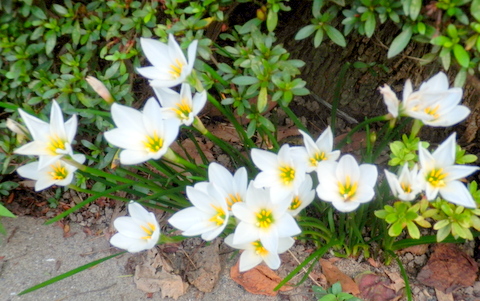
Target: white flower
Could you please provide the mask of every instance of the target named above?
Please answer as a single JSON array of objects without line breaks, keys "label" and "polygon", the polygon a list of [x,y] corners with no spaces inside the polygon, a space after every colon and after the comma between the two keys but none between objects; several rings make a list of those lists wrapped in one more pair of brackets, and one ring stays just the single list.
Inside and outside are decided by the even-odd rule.
[{"label": "white flower", "polygon": [[244,272],[251,269],[259,264],[263,261],[267,264],[268,267],[274,270],[279,268],[281,263],[280,259],[279,254],[283,253],[289,249],[294,243],[294,239],[290,237],[284,237],[278,239],[278,248],[275,252],[271,252],[264,248],[262,244],[259,240],[252,242],[240,244],[234,244],[233,239],[234,235],[231,234],[225,238],[225,243],[233,248],[240,249],[244,250],[240,256],[239,265],[239,271]]},{"label": "white flower", "polygon": [[279,248],[279,238],[286,237],[290,237],[299,234],[301,231],[293,218],[287,211],[290,204],[289,200],[277,203],[271,201],[268,189],[256,188],[251,182],[248,187],[245,202],[235,203],[232,207],[232,212],[240,221],[235,230],[233,241],[233,245],[240,245],[246,243],[250,243],[259,240],[264,248],[271,252],[276,252]]},{"label": "white flower", "polygon": [[114,103],[111,108],[112,117],[117,127],[104,133],[106,140],[110,143],[116,146],[124,149],[120,154],[120,162],[123,164],[138,164],[153,159],[158,159],[166,153],[170,144],[177,138],[179,127],[179,122],[175,119],[163,119],[160,107],[154,98],[150,98],[147,102],[142,113],[132,108]]},{"label": "white flower", "polygon": [[415,164],[412,170],[410,171],[406,162],[400,171],[398,178],[395,174],[385,170],[385,175],[394,196],[404,201],[413,201],[416,197],[423,189],[421,183],[418,178],[418,166]]},{"label": "white flower", "polygon": [[306,172],[311,172],[315,170],[319,162],[330,160],[334,161],[338,159],[340,155],[340,151],[338,150],[333,151],[333,134],[329,125],[326,130],[320,135],[318,139],[314,142],[312,138],[306,133],[300,130],[299,131],[303,137],[305,148],[292,148],[293,151],[298,153],[299,156],[303,156],[307,166]]},{"label": "white flower", "polygon": [[225,167],[217,163],[211,162],[208,168],[208,177],[210,182],[215,186],[219,193],[221,193],[227,203],[228,209],[231,210],[232,205],[238,202],[244,201],[246,194],[248,182],[247,170],[243,167],[237,170],[233,176]]},{"label": "white flower", "polygon": [[171,225],[183,231],[182,235],[187,236],[192,236],[201,235],[202,239],[209,241],[217,237],[225,228],[228,222],[229,217],[229,213],[226,200],[217,190],[213,184],[209,183],[205,187],[207,191],[193,187],[187,187],[186,192],[190,202],[195,206],[186,208],[176,213],[168,220]]},{"label": "white flower", "polygon": [[[35,190],[38,191],[42,190],[54,185],[63,186],[67,186],[72,182],[74,173],[77,169],[77,168],[66,163],[60,160],[58,160],[43,168],[39,168],[39,162],[33,162],[20,167],[17,170],[18,174],[23,177],[34,180],[36,180],[35,186]],[[85,156],[81,154],[72,155],[72,159],[81,164],[85,161]]]},{"label": "white flower", "polygon": [[144,53],[147,58],[153,66],[137,68],[137,71],[143,76],[151,80],[149,84],[153,87],[173,87],[185,81],[185,80],[192,71],[194,63],[198,41],[194,40],[188,47],[188,63],[179,45],[175,40],[173,35],[169,33],[169,39],[168,44],[163,43],[154,39],[142,38],[140,40],[141,46]]},{"label": "white flower", "polygon": [[272,201],[276,203],[284,200],[287,195],[297,190],[305,178],[306,172],[306,166],[302,159],[297,156],[294,156],[288,144],[284,144],[280,149],[277,155],[266,150],[252,149],[251,156],[254,163],[261,171],[256,177],[254,183],[255,187],[269,187],[272,199]]},{"label": "white flower", "polygon": [[388,108],[389,112],[395,117],[399,114],[404,116],[408,116],[422,121],[425,124],[437,127],[447,127],[459,123],[469,115],[470,111],[467,107],[459,104],[461,100],[463,92],[462,88],[449,88],[448,78],[445,73],[440,72],[434,76],[420,86],[419,90],[414,92],[411,81],[407,79],[403,92],[403,98],[402,103],[398,107],[398,100],[390,87],[386,85],[380,89]]},{"label": "white flower", "polygon": [[375,166],[370,164],[363,164],[359,166],[355,159],[350,155],[346,155],[340,158],[339,162],[329,161],[322,162],[317,169],[318,178],[320,183],[317,189],[317,193],[320,199],[329,202],[338,210],[342,212],[347,212],[355,210],[361,203],[369,202],[374,196],[374,186],[377,179],[377,170]]},{"label": "white flower", "polygon": [[312,179],[310,175],[306,175],[306,178],[300,186],[297,192],[294,193],[287,211],[290,215],[295,216],[297,215],[313,201],[315,197],[315,191],[316,190],[312,189],[313,183]]},{"label": "white flower", "polygon": [[72,155],[73,151],[71,145],[77,130],[77,119],[75,114],[68,121],[64,123],[62,112],[57,102],[53,100],[50,115],[50,123],[45,122],[24,112],[23,110],[19,109],[19,112],[32,136],[33,141],[15,150],[14,153],[24,155],[35,155],[39,156],[38,168],[42,169],[50,165],[65,155]]},{"label": "white flower", "polygon": [[471,174],[479,169],[475,166],[455,165],[456,149],[455,143],[456,133],[454,133],[446,140],[431,154],[419,143],[419,161],[421,166],[420,175],[420,179],[425,186],[426,196],[428,200],[433,200],[437,197],[438,193],[446,200],[455,204],[471,208],[475,208],[476,204],[468,190],[459,180]]},{"label": "white flower", "polygon": [[180,93],[170,89],[164,88],[154,88],[156,95],[159,100],[162,107],[162,111],[164,112],[164,118],[176,118],[183,124],[188,126],[192,124],[194,118],[204,107],[207,99],[207,95],[205,90],[200,93],[196,93],[192,100],[192,97],[190,85],[182,83]]},{"label": "white flower", "polygon": [[128,205],[128,211],[131,216],[124,216],[116,218],[114,222],[114,226],[118,233],[111,237],[110,242],[115,247],[127,250],[127,251],[132,253],[150,249],[156,245],[160,236],[160,228],[155,216],[152,212],[149,212],[139,204],[131,200]]}]

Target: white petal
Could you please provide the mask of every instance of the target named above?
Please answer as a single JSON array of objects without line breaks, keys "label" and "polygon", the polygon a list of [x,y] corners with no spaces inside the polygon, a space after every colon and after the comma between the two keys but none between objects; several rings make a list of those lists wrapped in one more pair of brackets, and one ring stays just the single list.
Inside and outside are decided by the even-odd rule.
[{"label": "white petal", "polygon": [[128,150],[128,149],[120,152],[120,160],[121,164],[128,165],[133,165],[145,162],[151,159],[152,159],[152,155],[149,153],[145,152],[147,151]]},{"label": "white petal", "polygon": [[291,237],[282,237],[280,238],[279,239],[278,250],[276,251],[280,254],[281,254],[285,252],[292,247],[295,242],[295,240]]},{"label": "white petal", "polygon": [[244,272],[249,270],[261,263],[263,259],[252,250],[245,250],[241,255],[239,261],[239,270],[240,272]]},{"label": "white petal", "polygon": [[268,254],[262,258],[270,269],[275,270],[279,268],[281,264],[281,262],[280,258],[278,254],[274,252],[268,252]]},{"label": "white petal", "polygon": [[234,203],[232,207],[232,212],[235,217],[247,223],[253,224],[257,221],[256,220],[255,214],[251,211],[245,203]]},{"label": "white petal", "polygon": [[350,212],[356,209],[357,209],[360,204],[361,203],[353,202],[345,202],[341,201],[343,202],[332,202],[332,204],[335,208],[341,212]]},{"label": "white petal", "polygon": [[277,169],[278,165],[277,155],[274,154],[268,151],[259,149],[252,149],[251,153],[251,157],[254,163],[260,170],[264,171],[266,170]]},{"label": "white petal", "polygon": [[446,200],[452,203],[463,206],[469,208],[476,208],[476,204],[472,196],[464,184],[459,181],[451,181],[446,186],[441,188],[440,191],[441,196]]},{"label": "white petal", "polygon": [[359,181],[360,175],[360,169],[356,160],[350,155],[344,155],[339,161],[336,170],[336,178],[344,184],[347,178],[348,177],[352,183],[357,182]]},{"label": "white petal", "polygon": [[233,244],[237,245],[238,244],[249,243],[259,239],[259,233],[257,228],[252,224],[251,224],[244,222],[240,222],[236,227],[233,239]]},{"label": "white petal", "polygon": [[378,175],[377,168],[375,165],[371,164],[363,164],[359,165],[360,173],[359,185],[366,185],[371,187],[375,186],[377,179]]},{"label": "white petal", "polygon": [[38,162],[32,162],[17,168],[17,173],[22,177],[34,180],[38,180],[40,176],[40,173],[38,169]]},{"label": "white petal", "polygon": [[453,165],[455,161],[456,147],[456,134],[455,132],[449,136],[433,153],[432,155],[436,162],[440,163],[442,167],[443,166],[446,166]]}]

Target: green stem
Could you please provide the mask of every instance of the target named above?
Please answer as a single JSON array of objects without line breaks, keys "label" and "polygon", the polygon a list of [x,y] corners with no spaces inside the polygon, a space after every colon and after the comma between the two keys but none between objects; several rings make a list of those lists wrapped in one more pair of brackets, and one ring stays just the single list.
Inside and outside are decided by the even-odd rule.
[{"label": "green stem", "polygon": [[337,149],[341,149],[347,142],[350,137],[355,133],[362,129],[363,128],[367,125],[375,122],[387,120],[387,119],[386,115],[382,116],[379,116],[365,120],[356,126],[347,134],[345,138],[344,138],[338,143],[336,147]]},{"label": "green stem", "polygon": [[338,106],[340,102],[340,94],[345,81],[346,76],[346,73],[350,66],[350,63],[346,62],[342,67],[339,74],[336,86],[334,91],[333,98],[331,117],[330,125],[333,132],[335,132],[336,120],[336,116],[338,108]]},{"label": "green stem", "polygon": [[413,140],[413,138],[417,137],[418,134],[420,130],[423,126],[423,122],[421,120],[415,119],[413,124],[410,136],[410,140]]},{"label": "green stem", "polygon": [[179,164],[192,171],[194,171],[201,175],[206,175],[206,169],[199,166],[191,162],[190,162],[177,154],[170,148],[169,148],[163,158],[174,163]]},{"label": "green stem", "polygon": [[122,177],[112,174],[93,168],[87,166],[79,163],[77,161],[64,157],[61,160],[72,166],[76,167],[79,170],[90,174],[95,175],[108,179],[112,182],[116,181],[124,183],[137,183],[136,181],[125,179],[127,178]]},{"label": "green stem", "polygon": [[202,65],[203,69],[207,72],[216,80],[221,84],[226,87],[230,86],[229,85],[229,83],[225,80],[210,66],[204,62],[200,61],[200,62],[204,63]]},{"label": "green stem", "polygon": [[307,129],[302,123],[296,115],[289,107],[281,105],[281,103],[279,103],[282,109],[289,117],[295,124],[297,127],[299,129],[303,131],[308,133],[308,131]]}]

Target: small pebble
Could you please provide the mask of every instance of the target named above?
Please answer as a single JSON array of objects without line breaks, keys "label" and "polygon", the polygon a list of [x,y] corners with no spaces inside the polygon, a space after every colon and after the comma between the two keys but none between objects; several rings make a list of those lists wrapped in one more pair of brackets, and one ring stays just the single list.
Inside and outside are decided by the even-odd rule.
[{"label": "small pebble", "polygon": [[414,258],[414,256],[410,253],[406,253],[404,256],[405,260],[408,262],[412,261]]},{"label": "small pebble", "polygon": [[479,281],[475,282],[475,283],[473,287],[473,292],[475,296],[480,296],[480,281]]},{"label": "small pebble", "polygon": [[414,260],[415,264],[419,266],[423,266],[426,262],[427,260],[427,256],[424,254],[420,256],[416,256]]}]

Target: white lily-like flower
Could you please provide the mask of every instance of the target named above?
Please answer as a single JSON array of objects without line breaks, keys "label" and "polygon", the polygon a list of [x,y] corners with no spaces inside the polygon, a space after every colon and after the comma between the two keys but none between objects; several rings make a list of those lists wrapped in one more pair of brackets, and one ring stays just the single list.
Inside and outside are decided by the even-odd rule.
[{"label": "white lily-like flower", "polygon": [[245,201],[236,203],[232,207],[232,214],[241,221],[236,228],[233,240],[233,245],[240,245],[246,243],[251,243],[259,240],[263,248],[271,252],[276,252],[279,248],[279,238],[290,237],[299,234],[301,231],[294,219],[287,211],[290,205],[289,198],[277,203],[271,201],[269,189],[261,188],[256,188],[251,182],[248,187]]},{"label": "white lily-like flower", "polygon": [[117,127],[104,133],[106,140],[112,144],[123,149],[120,154],[120,163],[129,165],[141,163],[153,159],[158,159],[166,153],[171,143],[176,139],[179,129],[179,122],[175,119],[164,119],[159,105],[156,100],[152,97],[147,102],[142,112],[129,107],[115,103],[111,106],[112,117]]},{"label": "white lily-like flower", "polygon": [[390,87],[386,85],[380,89],[388,108],[389,112],[395,117],[399,114],[404,116],[408,116],[422,121],[425,124],[436,127],[444,127],[451,126],[460,122],[469,115],[470,111],[467,107],[459,104],[462,98],[463,90],[457,87],[449,88],[448,78],[445,73],[440,72],[434,76],[420,86],[419,90],[414,92],[411,81],[407,80],[404,87],[402,103],[400,105],[398,100]]},{"label": "white lily-like flower", "polygon": [[159,100],[162,107],[162,111],[164,112],[164,118],[171,118],[178,119],[183,124],[188,126],[191,125],[194,119],[204,107],[207,99],[207,95],[205,90],[192,96],[190,85],[182,83],[180,93],[170,89],[164,88],[158,88],[154,87],[155,94]]},{"label": "white lily-like flower", "polygon": [[110,242],[115,247],[126,250],[132,253],[150,249],[156,245],[160,237],[160,227],[154,214],[148,211],[138,203],[131,201],[128,205],[128,211],[131,216],[124,216],[116,218],[114,222],[114,226],[118,233],[111,237]]},{"label": "white lily-like flower", "polygon": [[297,192],[294,193],[291,199],[290,205],[288,208],[287,212],[294,217],[310,204],[314,200],[315,196],[315,190],[311,188],[313,187],[313,183],[312,179],[310,175],[306,175],[306,178],[300,186]]},{"label": "white lily-like flower", "polygon": [[177,212],[167,221],[177,229],[183,230],[182,235],[187,236],[192,236],[201,235],[202,239],[209,241],[217,237],[225,228],[228,222],[229,214],[227,203],[225,199],[212,183],[208,183],[206,187],[207,193],[203,189],[199,189],[195,187],[187,187],[186,192],[189,199],[194,206],[186,208]]},{"label": "white lily-like flower", "polygon": [[458,180],[470,175],[480,168],[476,166],[454,165],[456,154],[456,133],[452,133],[431,155],[420,143],[418,152],[420,165],[420,178],[425,188],[426,196],[428,200],[434,200],[439,193],[446,200],[455,204],[470,208],[475,208],[476,204],[472,196],[464,184]]},{"label": "white lily-like flower", "polygon": [[319,162],[330,160],[334,161],[338,159],[340,155],[340,151],[338,150],[333,151],[333,134],[329,125],[325,130],[319,137],[315,142],[307,133],[300,130],[298,131],[302,134],[305,148],[301,147],[297,148],[292,148],[293,151],[298,153],[298,155],[303,157],[307,166],[306,173],[314,172]]},{"label": "white lily-like flower", "polygon": [[[61,160],[56,161],[45,167],[39,168],[39,162],[33,162],[20,167],[17,170],[18,174],[23,177],[34,180],[36,181],[35,186],[35,191],[40,191],[54,185],[63,186],[67,186],[72,182],[74,174],[77,168]],[[82,165],[85,160],[85,156],[82,154],[73,154],[71,158]]]},{"label": "white lily-like flower", "polygon": [[403,201],[413,201],[417,196],[423,189],[421,182],[418,178],[419,175],[418,170],[418,165],[415,164],[412,170],[409,170],[407,162],[400,171],[398,176],[392,173],[385,169],[385,175],[393,195]]},{"label": "white lily-like flower", "polygon": [[225,238],[225,243],[233,248],[244,250],[241,255],[239,261],[239,271],[244,272],[249,270],[261,263],[263,260],[267,265],[268,267],[274,270],[279,269],[281,262],[279,255],[283,253],[293,246],[295,240],[290,237],[284,237],[278,239],[278,249],[274,252],[269,251],[263,247],[262,243],[258,240],[252,242],[240,244],[233,244],[234,235],[231,234]]},{"label": "white lily-like flower", "polygon": [[377,178],[377,169],[375,165],[369,164],[361,164],[360,167],[352,155],[344,155],[338,162],[330,161],[321,162],[317,169],[318,178],[320,183],[317,189],[317,193],[320,199],[331,203],[338,210],[342,212],[349,212],[354,210],[362,203],[370,202],[374,196],[374,188]]},{"label": "white lily-like flower", "polygon": [[38,168],[42,169],[47,167],[65,155],[73,155],[71,144],[77,131],[77,119],[75,114],[65,124],[61,109],[55,99],[52,103],[50,118],[50,123],[48,123],[28,114],[19,108],[19,112],[32,136],[33,140],[26,144],[15,150],[14,153],[24,155],[34,155],[39,156]]},{"label": "white lily-like flower", "polygon": [[172,34],[169,34],[169,39],[168,44],[166,44],[156,40],[147,38],[141,38],[140,41],[143,52],[153,66],[137,68],[137,71],[143,76],[151,80],[149,84],[153,87],[172,87],[184,82],[193,69],[198,41],[194,40],[188,47],[188,63],[180,47]]},{"label": "white lily-like flower", "polygon": [[275,203],[279,202],[285,199],[285,196],[296,191],[304,180],[306,175],[306,165],[302,158],[295,156],[288,144],[284,144],[280,149],[277,155],[266,150],[256,149],[252,149],[251,156],[254,163],[261,171],[255,178],[254,185],[259,188],[262,187],[269,187],[272,200]]}]

